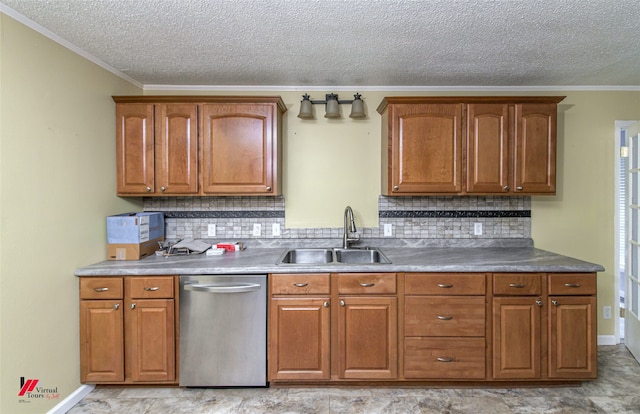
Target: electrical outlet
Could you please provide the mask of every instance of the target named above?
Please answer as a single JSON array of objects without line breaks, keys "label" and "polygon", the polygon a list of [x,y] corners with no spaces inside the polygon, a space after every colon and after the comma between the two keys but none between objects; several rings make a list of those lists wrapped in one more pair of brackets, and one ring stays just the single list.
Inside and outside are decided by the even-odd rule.
[{"label": "electrical outlet", "polygon": [[604,306],[603,309],[603,319],[611,319],[612,317],[612,310],[611,306]]},{"label": "electrical outlet", "polygon": [[272,226],[272,236],[277,237],[281,235],[281,231],[280,224],[278,223],[273,223]]},{"label": "electrical outlet", "polygon": [[482,223],[474,223],[474,235],[482,235],[483,233],[483,228]]},{"label": "electrical outlet", "polygon": [[261,234],[261,224],[257,223],[254,223],[253,226],[253,236],[260,236]]},{"label": "electrical outlet", "polygon": [[385,237],[389,237],[392,236],[393,225],[389,223],[388,224],[384,224],[384,235]]},{"label": "electrical outlet", "polygon": [[208,225],[208,229],[207,236],[210,237],[215,237],[216,235],[216,224],[210,224]]}]

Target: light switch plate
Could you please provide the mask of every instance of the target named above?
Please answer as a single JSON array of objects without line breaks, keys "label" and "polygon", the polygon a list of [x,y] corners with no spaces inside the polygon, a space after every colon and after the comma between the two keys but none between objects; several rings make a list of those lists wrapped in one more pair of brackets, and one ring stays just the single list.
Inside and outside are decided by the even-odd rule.
[{"label": "light switch plate", "polygon": [[253,226],[253,236],[260,236],[261,234],[261,224],[257,223],[254,223]]},{"label": "light switch plate", "polygon": [[482,223],[474,223],[474,235],[482,235],[483,233],[483,228]]},{"label": "light switch plate", "polygon": [[210,237],[215,237],[216,235],[216,224],[208,224],[208,229],[207,236]]},{"label": "light switch plate", "polygon": [[385,224],[384,225],[384,236],[387,237],[391,237],[392,235],[393,225],[389,223]]},{"label": "light switch plate", "polygon": [[280,223],[272,223],[272,236],[276,237],[281,235]]}]

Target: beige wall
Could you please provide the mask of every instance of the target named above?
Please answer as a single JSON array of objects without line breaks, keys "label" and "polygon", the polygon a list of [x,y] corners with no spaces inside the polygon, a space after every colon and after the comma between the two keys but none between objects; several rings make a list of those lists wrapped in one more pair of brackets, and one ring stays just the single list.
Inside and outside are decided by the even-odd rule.
[{"label": "beige wall", "polygon": [[[113,95],[142,94],[140,90],[7,17],[1,15],[0,96],[0,356],[1,376],[0,412],[16,413],[43,412],[58,401],[18,403],[18,377],[39,378],[43,386],[57,386],[62,399],[79,386],[77,278],[73,277],[73,269],[105,258],[104,216],[139,208],[138,204],[115,197]],[[613,306],[614,120],[640,119],[640,92],[577,92],[545,91],[534,94],[567,95],[559,125],[558,196],[533,198],[533,237],[537,247],[603,264],[608,270],[599,276],[599,316],[603,305]],[[356,210],[356,219],[365,226],[376,226],[380,170],[380,118],[375,109],[384,95],[410,95],[405,92],[362,91],[370,119],[359,121],[349,119],[347,106],[342,120],[326,120],[321,106],[315,106],[317,120],[303,121],[296,117],[303,92],[277,91],[254,94],[281,95],[289,108],[284,125],[284,183],[287,227],[341,226],[344,206],[349,204]],[[599,320],[599,335],[614,335],[613,323]],[[318,100],[328,91],[310,92]],[[353,92],[339,92],[342,99],[349,99]],[[200,92],[204,94],[226,94],[230,92]],[[517,95],[531,92],[508,92]]]},{"label": "beige wall", "polygon": [[139,89],[29,29],[1,13],[0,108],[0,201],[1,216],[0,227],[0,344],[1,348],[0,413],[44,413],[61,400],[32,399],[20,404],[18,394],[20,377],[39,379],[39,385],[49,388],[57,387],[62,399],[79,387],[78,280],[72,273],[78,267],[106,258],[104,221],[106,215],[139,209],[139,205],[115,197],[115,134],[113,94],[140,94]]}]

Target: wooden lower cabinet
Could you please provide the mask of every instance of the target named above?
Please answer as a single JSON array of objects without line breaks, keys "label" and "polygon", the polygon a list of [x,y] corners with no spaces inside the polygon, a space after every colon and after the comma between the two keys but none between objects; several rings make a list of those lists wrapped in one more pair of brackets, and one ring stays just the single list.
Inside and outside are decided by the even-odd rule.
[{"label": "wooden lower cabinet", "polygon": [[565,380],[592,379],[597,377],[596,291],[596,273],[576,273],[572,274],[516,274],[494,275],[493,310],[493,378],[517,380]]},{"label": "wooden lower cabinet", "polygon": [[328,380],[330,376],[330,317],[329,298],[273,298],[270,302],[269,359],[269,376],[271,380],[297,380],[301,379],[316,380]]},{"label": "wooden lower cabinet", "polygon": [[176,304],[174,290],[176,277],[82,277],[80,281],[80,335],[81,383],[124,383],[173,384],[177,383],[176,355]]},{"label": "wooden lower cabinet", "polygon": [[341,297],[338,321],[338,377],[348,379],[396,379],[397,372],[397,297]]}]

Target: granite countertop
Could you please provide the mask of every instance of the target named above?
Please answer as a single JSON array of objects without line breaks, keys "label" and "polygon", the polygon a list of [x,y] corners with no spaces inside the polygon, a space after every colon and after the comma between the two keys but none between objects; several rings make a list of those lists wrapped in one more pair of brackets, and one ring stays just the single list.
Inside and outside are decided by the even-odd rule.
[{"label": "granite countertop", "polygon": [[341,243],[335,240],[317,241],[288,241],[291,245],[268,243],[248,243],[247,249],[237,252],[227,252],[220,256],[195,255],[166,257],[152,256],[136,261],[104,261],[75,270],[75,276],[97,276],[223,274],[310,273],[337,272],[599,272],[604,271],[603,266],[535,248],[529,239],[516,241],[504,239],[487,242],[463,243],[390,241],[377,239],[366,245],[378,247],[391,262],[390,264],[340,264],[336,263],[307,265],[299,264],[276,264],[283,252],[292,247],[338,247]]}]

